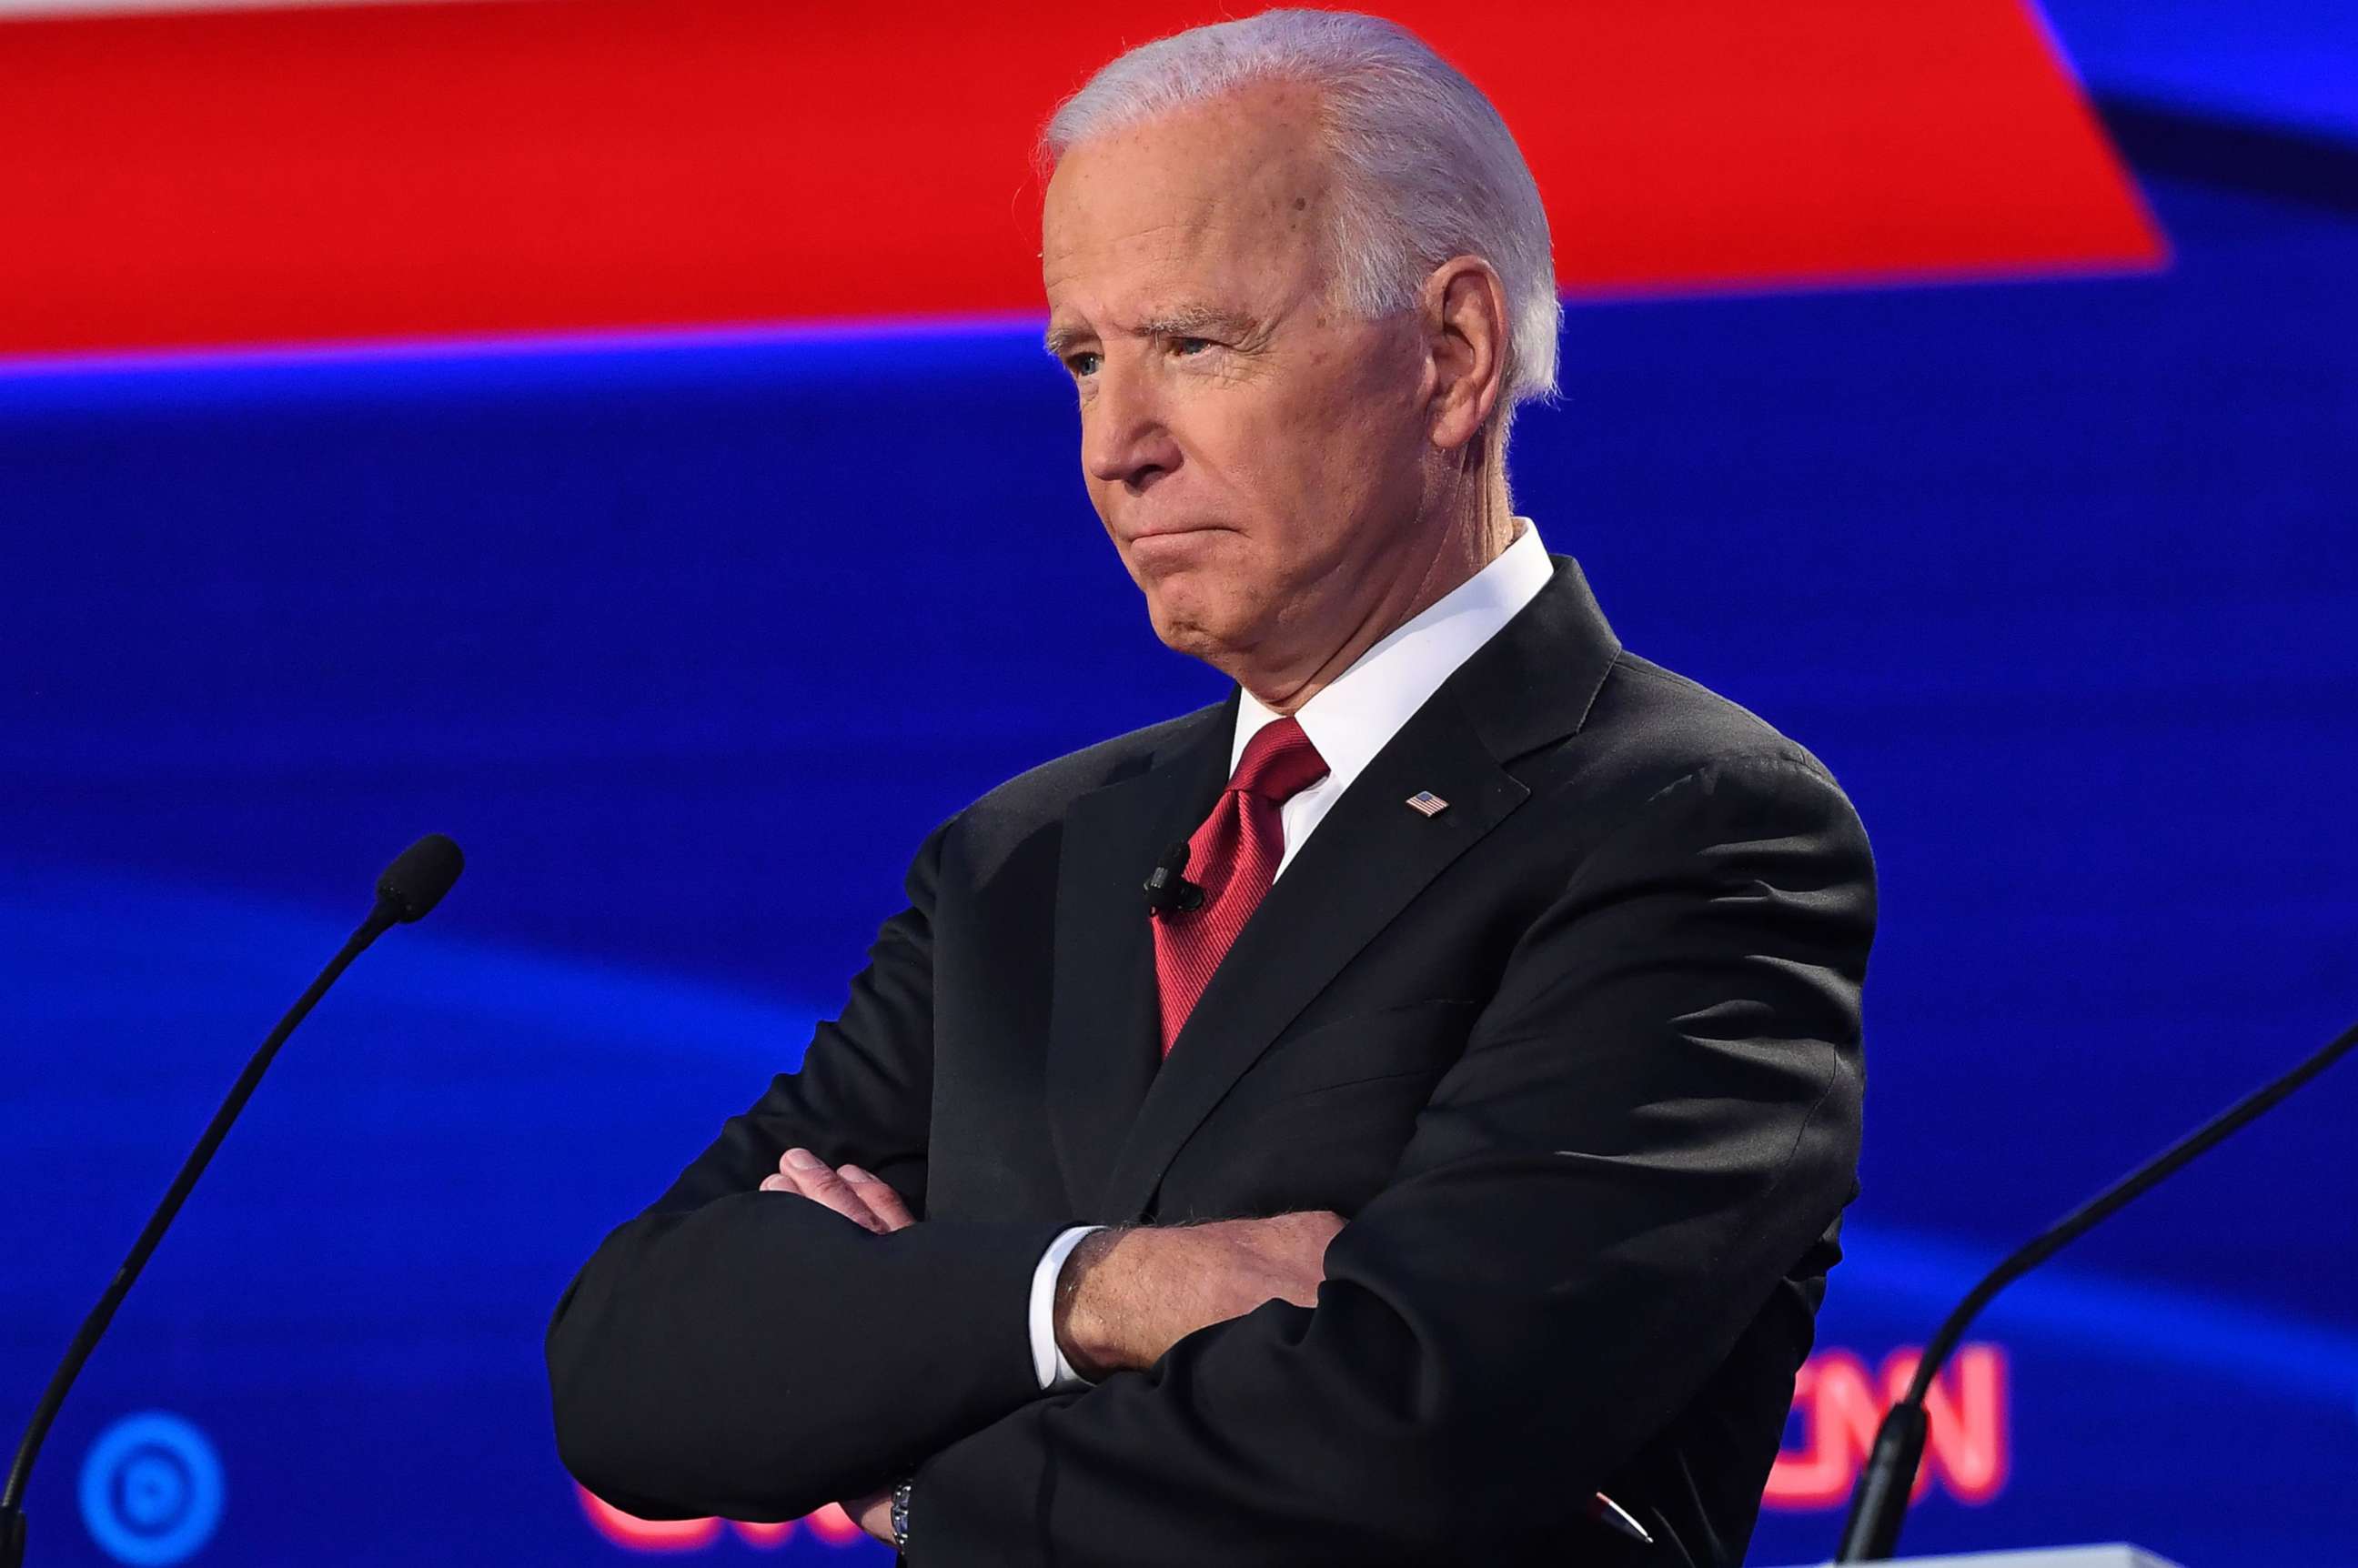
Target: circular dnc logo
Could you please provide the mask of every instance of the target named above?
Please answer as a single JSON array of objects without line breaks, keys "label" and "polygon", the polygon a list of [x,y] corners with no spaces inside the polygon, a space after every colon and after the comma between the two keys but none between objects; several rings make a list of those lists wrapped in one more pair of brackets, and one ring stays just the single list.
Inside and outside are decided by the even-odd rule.
[{"label": "circular dnc logo", "polygon": [[170,1564],[189,1557],[207,1541],[218,1523],[223,1498],[222,1467],[212,1446],[196,1428],[176,1416],[154,1411],[126,1417],[105,1429],[90,1450],[80,1475],[80,1505],[85,1524],[102,1549],[120,1563],[136,1565]]}]

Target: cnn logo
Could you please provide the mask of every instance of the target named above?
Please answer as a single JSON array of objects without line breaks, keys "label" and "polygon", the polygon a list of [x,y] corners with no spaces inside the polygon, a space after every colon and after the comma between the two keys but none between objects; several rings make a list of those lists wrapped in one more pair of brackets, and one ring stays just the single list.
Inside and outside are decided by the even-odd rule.
[{"label": "cnn logo", "polygon": [[[1913,1347],[1893,1350],[1875,1375],[1851,1350],[1833,1349],[1810,1357],[1797,1373],[1792,1410],[1801,1444],[1779,1452],[1763,1496],[1764,1508],[1795,1511],[1832,1509],[1845,1504],[1886,1411],[1902,1397],[1920,1361],[1920,1351]],[[2002,1349],[1994,1344],[1974,1344],[1960,1348],[1927,1392],[1928,1443],[1910,1498],[1920,1500],[1937,1481],[1948,1496],[1975,1506],[1992,1500],[2004,1487],[2009,1465],[2007,1365]]]}]

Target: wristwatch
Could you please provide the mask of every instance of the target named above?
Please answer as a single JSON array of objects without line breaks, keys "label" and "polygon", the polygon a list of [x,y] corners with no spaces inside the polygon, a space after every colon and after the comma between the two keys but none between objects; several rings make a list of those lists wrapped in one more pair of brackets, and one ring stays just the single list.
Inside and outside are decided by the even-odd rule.
[{"label": "wristwatch", "polygon": [[904,1553],[906,1549],[910,1503],[914,1476],[903,1478],[894,1487],[892,1496],[890,1520],[896,1553]]}]

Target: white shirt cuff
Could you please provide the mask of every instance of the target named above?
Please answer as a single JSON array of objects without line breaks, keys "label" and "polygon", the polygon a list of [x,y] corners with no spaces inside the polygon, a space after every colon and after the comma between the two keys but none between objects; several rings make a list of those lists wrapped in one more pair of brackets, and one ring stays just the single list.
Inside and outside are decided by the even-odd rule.
[{"label": "white shirt cuff", "polygon": [[1090,1381],[1076,1373],[1056,1343],[1054,1325],[1055,1292],[1065,1260],[1083,1238],[1105,1226],[1090,1225],[1069,1227],[1050,1243],[1036,1267],[1030,1295],[1029,1329],[1033,1368],[1043,1391],[1057,1391],[1067,1388],[1091,1386]]}]

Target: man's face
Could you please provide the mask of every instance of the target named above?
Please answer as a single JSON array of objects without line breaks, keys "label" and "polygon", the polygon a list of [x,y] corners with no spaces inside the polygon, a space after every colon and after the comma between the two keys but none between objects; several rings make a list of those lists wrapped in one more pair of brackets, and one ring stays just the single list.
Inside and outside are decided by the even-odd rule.
[{"label": "man's face", "polygon": [[1272,83],[1081,144],[1065,156],[1048,188],[1044,215],[1044,266],[1052,346],[1075,376],[1080,401],[1083,472],[1094,503],[1166,643],[1229,669],[1308,674],[1368,619],[1402,572],[1419,572],[1426,361],[1411,321],[1363,321],[1333,301],[1326,238],[1335,194],[1306,92]]}]

